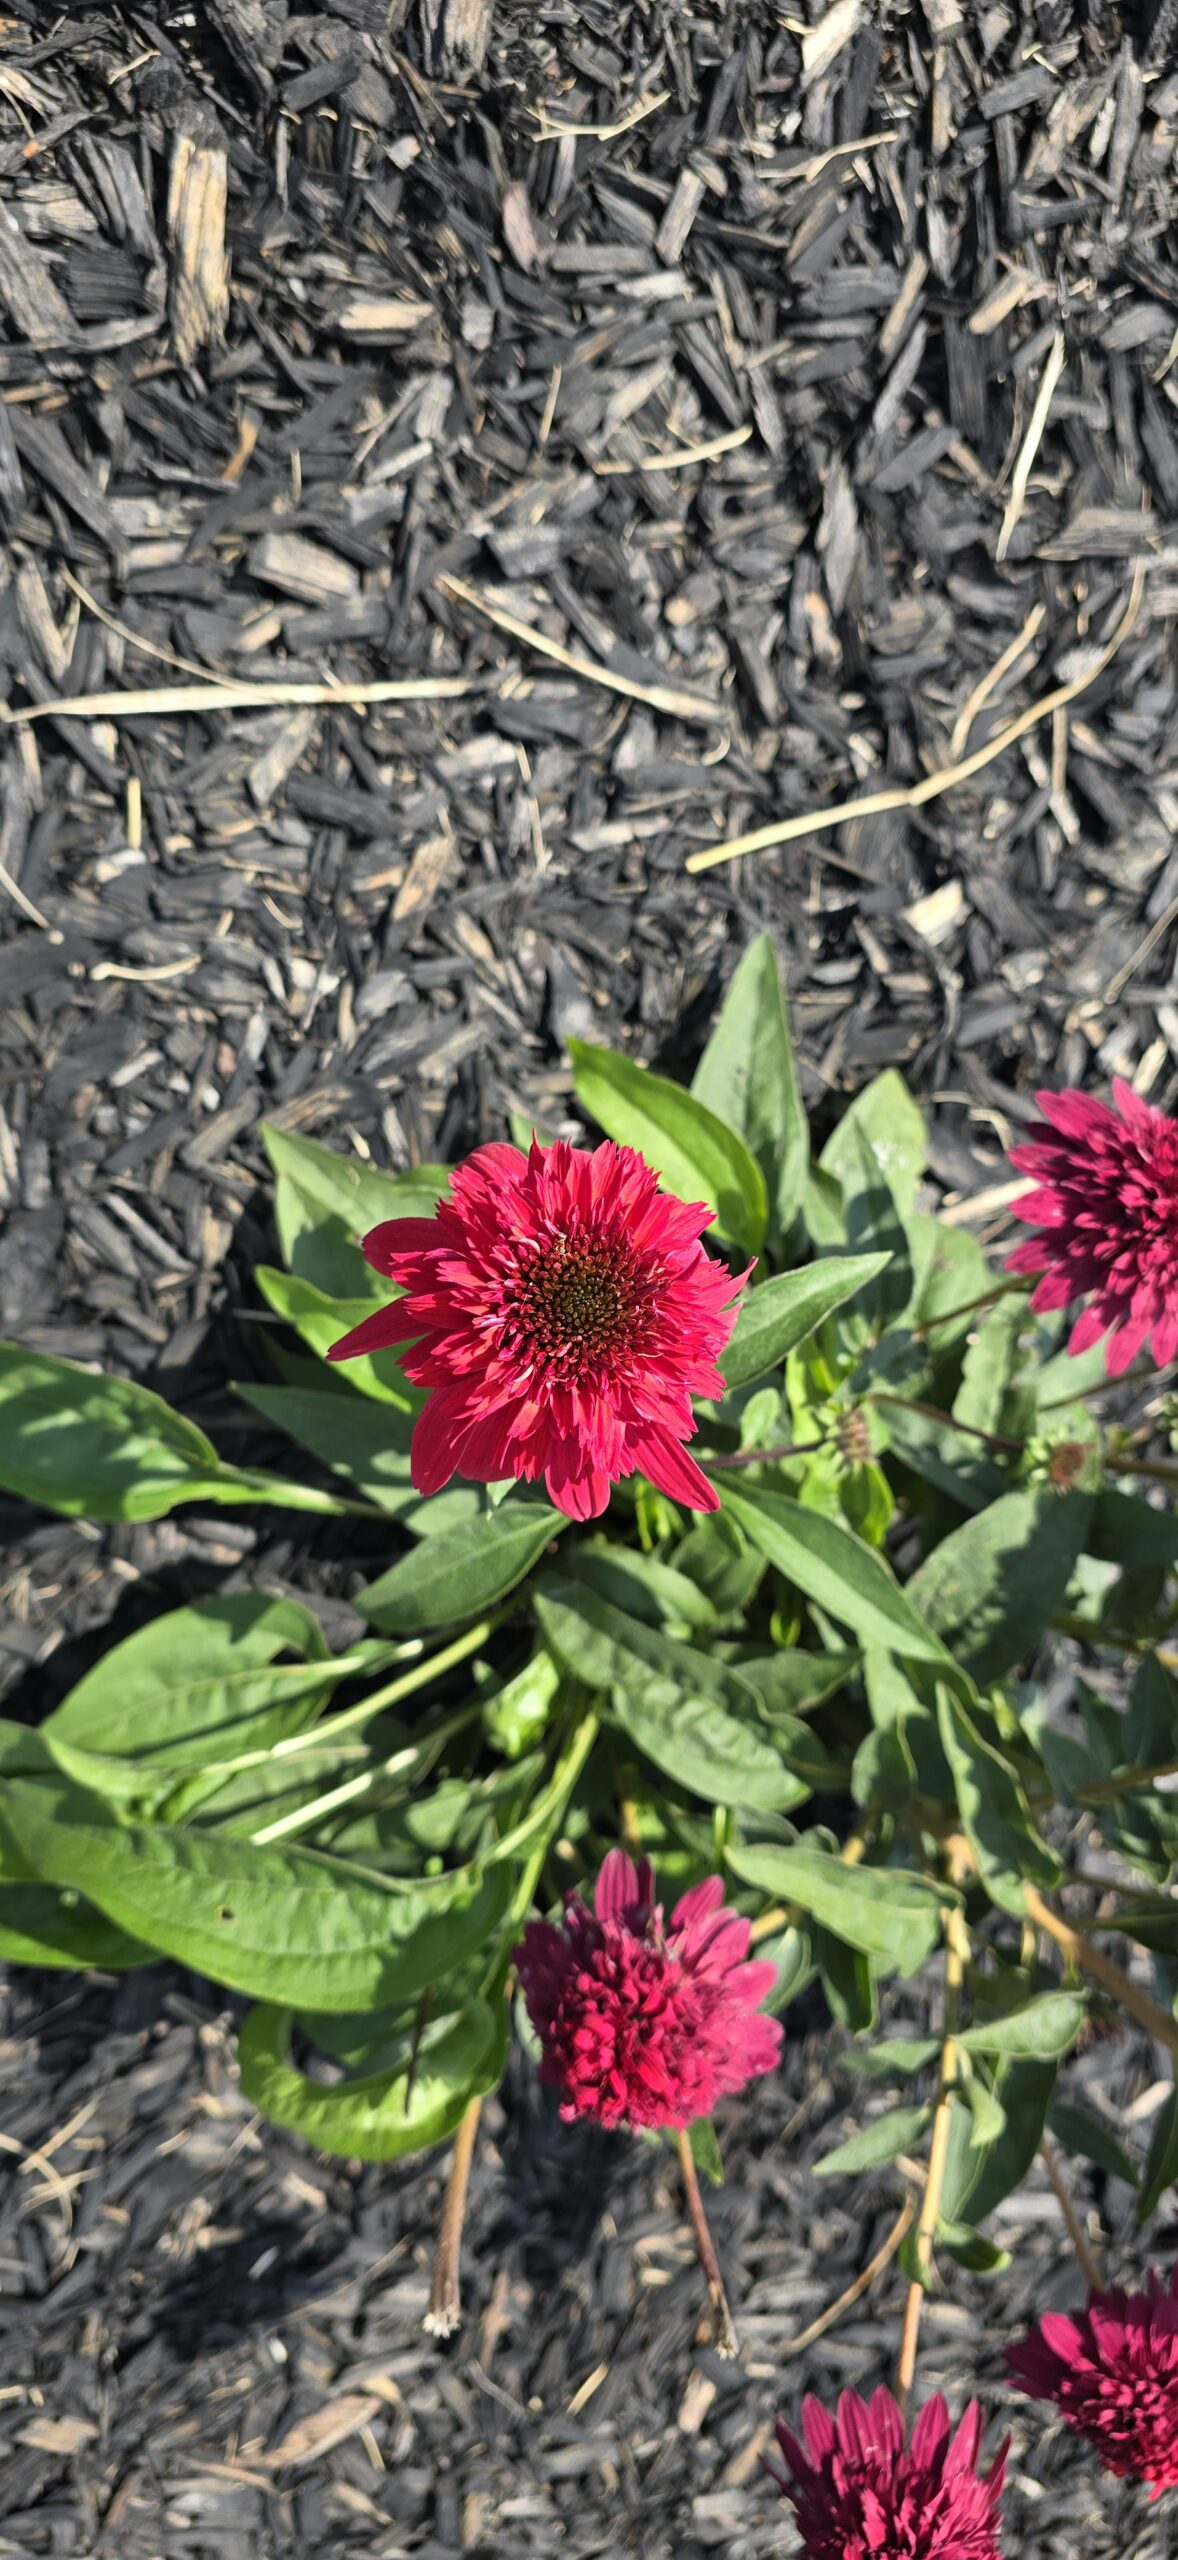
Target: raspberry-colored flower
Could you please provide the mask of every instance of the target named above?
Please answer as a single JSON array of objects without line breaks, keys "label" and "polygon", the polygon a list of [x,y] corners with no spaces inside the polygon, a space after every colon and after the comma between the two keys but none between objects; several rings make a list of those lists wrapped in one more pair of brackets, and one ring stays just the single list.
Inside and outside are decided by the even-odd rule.
[{"label": "raspberry-colored flower", "polygon": [[1143,2293],[1127,2294],[1123,2289],[1091,2290],[1085,2310],[1072,2317],[1048,2313],[1005,2353],[1016,2386],[1033,2398],[1054,2402],[1066,2424],[1092,2445],[1107,2471],[1149,2482],[1154,2496],[1178,2484],[1178,2267],[1165,2285],[1151,2269]]},{"label": "raspberry-colored flower", "polygon": [[780,2421],[775,2432],[793,2480],[772,2475],[796,2511],[804,2560],[1000,2560],[999,2511],[1007,2447],[1002,2445],[987,2475],[977,2469],[984,2420],[977,2402],[970,2404],[953,2434],[945,2401],[939,2394],[924,2405],[907,2446],[901,2412],[890,2392],[880,2387],[867,2404],[852,2390],[841,2394],[835,2419],[813,2396],[803,2403],[803,2443]]},{"label": "raspberry-colored flower", "polygon": [[776,2066],[782,2037],[781,2023],[758,2013],[758,2006],[776,1979],[772,1961],[747,1961],[750,1924],[723,1905],[723,1881],[714,1875],[684,1894],[665,1923],[649,1859],[637,1868],[622,1849],[610,1850],[598,1875],[593,1913],[574,1891],[566,1896],[562,1927],[533,1920],[513,1953],[529,2016],[543,2047],[540,2078],[561,2091],[563,2118],[591,2117],[606,2126],[683,2127],[710,2113],[716,2101]]},{"label": "raspberry-colored flower", "polygon": [[1078,1354],[1107,1334],[1107,1373],[1120,1376],[1152,1337],[1153,1358],[1160,1366],[1178,1353],[1178,1123],[1139,1098],[1123,1080],[1113,1079],[1115,1109],[1078,1091],[1036,1094],[1044,1119],[1010,1155],[1016,1169],[1034,1178],[1037,1187],[1015,1202],[1016,1215],[1043,1231],[1019,1245],[1007,1259],[1010,1270],[1042,1274],[1030,1302],[1036,1309],[1057,1310],[1090,1293],[1091,1301],[1071,1331],[1068,1350]]},{"label": "raspberry-colored flower", "polygon": [[353,1328],[328,1354],[334,1361],[411,1342],[402,1362],[407,1379],[432,1391],[413,1431],[412,1482],[423,1495],[437,1491],[456,1473],[483,1482],[544,1477],[552,1502],[572,1518],[590,1518],[606,1509],[612,1483],[639,1470],[671,1498],[702,1511],[718,1508],[718,1496],[682,1444],[695,1429],[690,1397],[722,1395],[724,1382],[715,1363],[732,1330],[743,1279],[709,1257],[698,1240],[712,1213],[660,1193],[656,1174],[634,1150],[607,1142],[590,1152],[534,1142],[528,1155],[506,1144],[484,1145],[458,1168],[434,1218],[386,1221],[364,1237],[365,1259],[406,1293]]}]

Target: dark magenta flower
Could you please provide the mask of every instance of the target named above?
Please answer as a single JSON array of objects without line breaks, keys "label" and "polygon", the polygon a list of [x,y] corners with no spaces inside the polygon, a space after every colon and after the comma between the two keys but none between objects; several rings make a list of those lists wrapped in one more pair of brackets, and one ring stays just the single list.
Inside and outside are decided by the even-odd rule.
[{"label": "dark magenta flower", "polygon": [[1003,2444],[986,2475],[977,2468],[984,2421],[978,2403],[971,2403],[953,2434],[945,2401],[939,2394],[924,2405],[907,2445],[901,2411],[889,2391],[880,2387],[867,2403],[852,2391],[842,2393],[835,2418],[812,2396],[803,2403],[803,2443],[780,2421],[776,2437],[793,2478],[773,2477],[794,2507],[802,2540],[802,2560],[1001,2560],[997,2528],[1007,2452]]},{"label": "dark magenta flower", "polygon": [[1164,2284],[1151,2269],[1143,2293],[1129,2294],[1120,2289],[1090,2292],[1086,2310],[1071,2317],[1048,2313],[1005,2353],[1016,2386],[1033,2398],[1054,2402],[1066,2424],[1094,2448],[1104,2468],[1118,2476],[1148,2481],[1153,2495],[1178,2484],[1178,2271]]},{"label": "dark magenta flower", "polygon": [[590,2117],[607,2126],[683,2128],[777,2063],[782,2026],[757,2010],[776,1978],[772,1961],[747,1961],[750,1924],[724,1906],[722,1880],[713,1876],[684,1894],[665,1923],[649,1859],[637,1867],[621,1848],[609,1851],[598,1877],[592,1913],[574,1891],[566,1897],[562,1926],[533,1920],[513,1953],[529,2016],[543,2047],[540,2079],[561,2091],[564,2118]]},{"label": "dark magenta flower", "polygon": [[661,1193],[655,1173],[634,1150],[607,1142],[590,1151],[534,1142],[528,1155],[506,1144],[484,1145],[458,1167],[433,1219],[389,1220],[364,1237],[365,1258],[406,1293],[359,1324],[330,1350],[333,1361],[411,1343],[402,1360],[407,1379],[431,1392],[414,1429],[411,1458],[413,1482],[423,1495],[437,1491],[456,1473],[483,1482],[544,1477],[552,1502],[572,1518],[589,1518],[606,1509],[612,1483],[639,1470],[673,1499],[704,1512],[719,1507],[717,1494],[682,1444],[695,1430],[691,1396],[719,1397],[725,1384],[715,1362],[731,1334],[743,1279],[709,1256],[698,1241],[712,1213]]},{"label": "dark magenta flower", "polygon": [[1017,1216],[1042,1230],[1007,1257],[1010,1270],[1041,1274],[1030,1303],[1040,1310],[1059,1310],[1084,1295],[1091,1299],[1070,1333],[1069,1352],[1081,1353],[1107,1332],[1107,1373],[1121,1375],[1151,1338],[1154,1360],[1164,1365],[1178,1353],[1178,1122],[1141,1100],[1124,1081],[1113,1080],[1114,1109],[1078,1091],[1036,1094],[1045,1121],[1031,1128],[1027,1142],[1011,1150],[1011,1162],[1037,1184],[1014,1204]]}]

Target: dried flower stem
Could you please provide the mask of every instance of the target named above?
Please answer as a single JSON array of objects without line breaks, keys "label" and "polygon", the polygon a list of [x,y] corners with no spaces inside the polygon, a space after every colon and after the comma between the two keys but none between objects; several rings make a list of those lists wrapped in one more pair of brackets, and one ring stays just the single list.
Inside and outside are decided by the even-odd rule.
[{"label": "dried flower stem", "polygon": [[802,2331],[785,2343],[778,2351],[779,2362],[802,2352],[824,2334],[869,2290],[897,2252],[917,2215],[912,2197],[906,2197],[885,2240],[862,2271],[834,2302]]},{"label": "dried flower stem", "polygon": [[1025,1886],[1027,1914],[1037,1927],[1051,1937],[1077,1968],[1087,1972],[1100,1986],[1178,2061],[1178,2022],[1093,1943],[1056,1913],[1031,1884]]},{"label": "dried flower stem", "polygon": [[677,2134],[677,2147],[685,2194],[702,2271],[706,2282],[712,2313],[714,2347],[723,2358],[736,2358],[739,2345],[704,2208],[688,2130],[682,2127]]},{"label": "dried flower stem", "polygon": [[931,2276],[934,2244],[947,2165],[953,2101],[958,2079],[957,2053],[954,2038],[963,1974],[970,1950],[967,1930],[958,1911],[946,1912],[945,1993],[939,2088],[933,2122],[924,2192],[917,2226],[916,2252],[919,2275],[910,2282],[906,2302],[896,2378],[896,2398],[905,2412],[914,2377],[919,2329],[925,2293]]},{"label": "dried flower stem", "polygon": [[1060,2170],[1054,2147],[1045,2133],[1040,2144],[1040,2156],[1059,2205],[1078,2264],[1088,2286],[1099,2291],[1103,2281],[1101,2268],[1084,2230],[1070,2192]]},{"label": "dried flower stem", "polygon": [[470,2100],[457,2129],[436,2249],[429,2307],[422,2324],[427,2332],[436,2337],[449,2337],[461,2323],[460,2268],[462,2230],[468,2185],[481,2112],[481,2095]]}]

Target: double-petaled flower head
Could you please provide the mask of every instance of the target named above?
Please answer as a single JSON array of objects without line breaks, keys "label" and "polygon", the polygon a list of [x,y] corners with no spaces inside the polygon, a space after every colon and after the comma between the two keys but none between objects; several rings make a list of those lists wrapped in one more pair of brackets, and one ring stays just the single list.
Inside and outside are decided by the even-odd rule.
[{"label": "double-petaled flower head", "polygon": [[1150,2270],[1144,2292],[1129,2295],[1121,2289],[1091,2290],[1085,2310],[1072,2316],[1046,2313],[1024,2338],[1006,2350],[1015,2385],[1032,2397],[1054,2403],[1066,2424],[1094,2448],[1103,2466],[1112,2473],[1148,2482],[1154,2495],[1178,2485],[1178,2271],[1165,2284]]},{"label": "double-petaled flower head", "polygon": [[749,1923],[724,1906],[722,1880],[712,1876],[685,1894],[665,1921],[649,1859],[636,1866],[623,1850],[610,1850],[599,1873],[592,1912],[575,1892],[567,1895],[561,1927],[533,1920],[514,1955],[527,2010],[542,2047],[540,2078],[560,2091],[564,2118],[592,2118],[606,2126],[681,2128],[710,2113],[719,2096],[734,2093],[776,2065],[782,2026],[757,2010],[776,1978],[772,1961],[748,1961]]},{"label": "double-petaled flower head", "polygon": [[412,1481],[423,1495],[438,1491],[454,1473],[479,1481],[544,1478],[552,1502],[572,1518],[591,1518],[606,1509],[612,1483],[639,1471],[673,1499],[699,1510],[715,1509],[719,1498],[683,1445],[695,1429],[691,1398],[721,1396],[725,1384],[715,1362],[731,1334],[743,1279],[709,1257],[699,1241],[712,1212],[661,1193],[655,1173],[634,1150],[608,1142],[588,1151],[534,1142],[528,1155],[506,1144],[486,1144],[457,1169],[434,1218],[387,1221],[367,1234],[362,1248],[370,1265],[405,1291],[400,1299],[363,1320],[328,1355],[336,1361],[405,1344],[404,1375],[430,1393],[413,1432]]},{"label": "double-petaled flower head", "polygon": [[902,2413],[889,2391],[880,2388],[867,2403],[851,2390],[841,2395],[835,2418],[812,2396],[803,2403],[802,2442],[780,2421],[776,2435],[791,2478],[773,2475],[795,2509],[804,2560],[1001,2560],[998,2530],[1006,2451],[1004,2445],[986,2474],[977,2466],[984,2423],[978,2403],[970,2404],[954,2433],[944,2399],[938,2395],[925,2404],[907,2443]]},{"label": "double-petaled flower head", "polygon": [[1090,1300],[1071,1331],[1067,1349],[1078,1354],[1107,1334],[1106,1362],[1109,1375],[1120,1375],[1152,1339],[1152,1356],[1160,1366],[1178,1354],[1178,1122],[1144,1102],[1119,1078],[1112,1085],[1115,1109],[1078,1091],[1040,1092],[1036,1098],[1044,1118],[1010,1154],[1015,1168],[1033,1178],[1036,1187],[1016,1201],[1016,1215],[1041,1230],[1008,1256],[1012,1271],[1041,1274],[1030,1303],[1040,1310],[1059,1310],[1086,1295]]}]

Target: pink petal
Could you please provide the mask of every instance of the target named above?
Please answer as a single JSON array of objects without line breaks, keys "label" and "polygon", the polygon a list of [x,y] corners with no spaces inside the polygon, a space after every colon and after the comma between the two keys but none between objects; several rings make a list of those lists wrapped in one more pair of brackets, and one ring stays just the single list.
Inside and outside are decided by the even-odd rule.
[{"label": "pink petal", "polygon": [[700,1511],[710,1512],[719,1508],[719,1495],[694,1460],[669,1433],[656,1428],[631,1435],[630,1450],[634,1465],[661,1491],[673,1500]]},{"label": "pink petal", "polygon": [[419,1327],[406,1321],[404,1300],[397,1300],[369,1315],[329,1348],[326,1357],[333,1362],[372,1354],[393,1348],[415,1335]]}]

